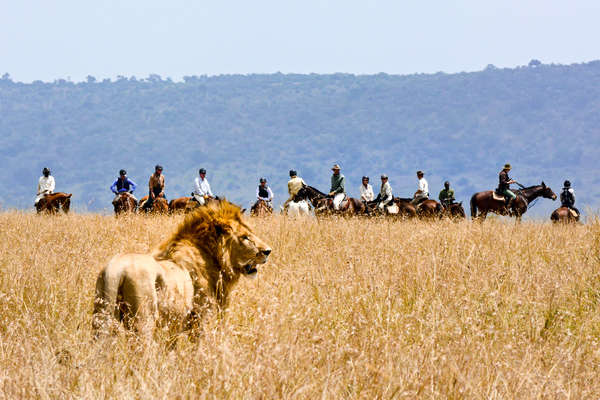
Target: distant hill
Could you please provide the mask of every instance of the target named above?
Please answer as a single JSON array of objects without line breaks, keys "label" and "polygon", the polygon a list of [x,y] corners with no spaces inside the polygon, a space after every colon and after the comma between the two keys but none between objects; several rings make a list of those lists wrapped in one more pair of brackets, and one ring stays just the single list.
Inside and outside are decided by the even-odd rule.
[{"label": "distant hill", "polygon": [[[495,187],[499,169],[506,161],[513,164],[512,175],[526,186],[544,181],[558,193],[564,179],[571,179],[577,192],[579,207],[599,208],[600,180],[597,163],[600,153],[600,61],[569,66],[534,64],[514,69],[498,69],[490,65],[482,72],[450,74],[385,75],[297,75],[293,74],[202,76],[187,77],[179,83],[153,75],[143,80],[132,78],[98,81],[91,77],[80,83],[66,81],[22,83],[12,81],[7,74],[0,81],[0,156],[4,179],[0,181],[0,202],[3,207],[31,208],[41,167],[50,166],[57,181],[57,190],[74,192],[73,207],[82,211],[110,208],[111,193],[108,188],[122,167],[144,192],[155,163],[163,164],[169,198],[190,194],[198,168],[206,167],[213,191],[245,205],[251,203],[259,177],[267,176],[279,203],[285,199],[288,169],[295,168],[306,181],[324,191],[328,189],[332,163],[340,163],[352,195],[357,195],[361,175],[370,175],[377,191],[380,173],[388,173],[395,195],[408,196],[416,190],[415,170],[424,170],[436,197],[444,180],[451,180],[459,198],[467,201],[473,192]],[[557,205],[545,199],[532,210],[541,216]]]}]

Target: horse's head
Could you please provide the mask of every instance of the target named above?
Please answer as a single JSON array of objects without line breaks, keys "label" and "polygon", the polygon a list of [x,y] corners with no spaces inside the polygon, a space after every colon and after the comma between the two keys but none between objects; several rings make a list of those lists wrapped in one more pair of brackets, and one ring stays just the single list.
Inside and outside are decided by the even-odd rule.
[{"label": "horse's head", "polygon": [[66,194],[61,198],[59,198],[59,201],[62,205],[62,209],[64,213],[68,213],[70,208],[70,199],[72,195],[73,194]]},{"label": "horse's head", "polygon": [[542,189],[542,197],[550,199],[554,200],[553,201],[557,199],[557,195],[554,193],[550,187],[546,186],[544,182],[542,181],[541,185]]}]

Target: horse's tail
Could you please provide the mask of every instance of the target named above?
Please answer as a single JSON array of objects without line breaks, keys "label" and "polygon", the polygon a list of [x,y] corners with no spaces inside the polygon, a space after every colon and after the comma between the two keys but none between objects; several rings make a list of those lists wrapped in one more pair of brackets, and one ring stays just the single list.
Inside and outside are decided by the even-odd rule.
[{"label": "horse's tail", "polygon": [[92,320],[92,328],[94,332],[94,337],[97,338],[106,334],[110,327],[110,323],[114,315],[117,304],[117,298],[122,285],[123,277],[123,270],[118,264],[117,257],[110,261],[108,266],[101,271],[97,278],[93,313]]},{"label": "horse's tail", "polygon": [[471,218],[474,219],[477,217],[477,208],[476,195],[478,194],[474,194],[471,198],[470,202]]}]

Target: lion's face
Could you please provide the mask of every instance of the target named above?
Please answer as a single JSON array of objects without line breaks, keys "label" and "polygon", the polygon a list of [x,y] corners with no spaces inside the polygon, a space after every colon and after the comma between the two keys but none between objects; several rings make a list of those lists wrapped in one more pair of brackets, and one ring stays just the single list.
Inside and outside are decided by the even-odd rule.
[{"label": "lion's face", "polygon": [[268,257],[271,252],[271,248],[253,233],[250,228],[241,222],[237,221],[231,224],[231,230],[227,241],[229,244],[229,255],[232,267],[244,275],[249,276],[253,276],[258,272],[257,265],[266,263]]}]

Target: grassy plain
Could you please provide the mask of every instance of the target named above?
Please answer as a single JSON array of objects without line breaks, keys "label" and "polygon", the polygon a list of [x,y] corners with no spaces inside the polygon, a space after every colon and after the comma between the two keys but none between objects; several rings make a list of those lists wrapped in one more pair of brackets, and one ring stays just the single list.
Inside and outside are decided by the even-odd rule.
[{"label": "grassy plain", "polygon": [[242,279],[233,294],[231,306],[222,317],[207,319],[204,335],[195,343],[182,339],[172,351],[160,339],[147,343],[124,333],[97,343],[91,341],[91,314],[96,273],[118,252],[145,252],[165,238],[182,218],[132,216],[117,220],[111,216],[81,215],[46,217],[10,212],[0,214],[0,398],[417,398],[599,398],[600,390],[600,221],[594,219],[585,225],[559,226],[539,222],[511,223],[489,220],[482,224],[467,222],[396,222],[384,220],[292,220],[279,217],[251,220],[256,232],[270,244],[274,252],[255,280]]}]

